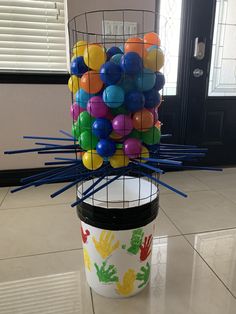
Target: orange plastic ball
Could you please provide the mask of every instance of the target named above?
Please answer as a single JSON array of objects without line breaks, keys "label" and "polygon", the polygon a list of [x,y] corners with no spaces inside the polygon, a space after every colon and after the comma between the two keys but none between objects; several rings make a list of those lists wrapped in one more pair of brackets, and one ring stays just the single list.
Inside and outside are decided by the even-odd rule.
[{"label": "orange plastic ball", "polygon": [[141,111],[136,112],[133,116],[133,125],[136,130],[144,132],[151,128],[154,124],[154,118],[152,113],[146,109],[142,109]]},{"label": "orange plastic ball", "polygon": [[82,75],[80,82],[80,86],[83,90],[87,92],[87,93],[94,94],[98,93],[102,88],[103,87],[103,83],[98,72],[96,71],[88,71]]},{"label": "orange plastic ball", "polygon": [[124,49],[125,49],[125,53],[132,52],[136,52],[142,58],[146,56],[147,52],[144,46],[144,43],[142,38],[134,37],[132,38],[130,38],[126,41]]},{"label": "orange plastic ball", "polygon": [[154,45],[160,46],[161,44],[161,42],[158,34],[154,32],[151,32],[144,35],[144,47],[147,48],[148,48]]}]

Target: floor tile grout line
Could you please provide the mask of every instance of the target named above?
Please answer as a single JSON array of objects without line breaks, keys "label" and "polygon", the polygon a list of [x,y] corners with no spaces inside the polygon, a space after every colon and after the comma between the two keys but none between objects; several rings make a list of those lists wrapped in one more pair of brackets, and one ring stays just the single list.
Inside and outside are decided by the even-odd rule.
[{"label": "floor tile grout line", "polygon": [[90,295],[91,299],[92,307],[93,314],[95,314],[95,309],[94,304],[93,293],[91,287],[89,287],[90,291]]},{"label": "floor tile grout line", "polygon": [[183,235],[184,238],[196,253],[201,259],[208,267],[216,277],[228,291],[233,297],[235,299],[236,299],[236,295],[234,295],[232,291],[230,289],[226,284],[213,269],[207,262],[203,257],[194,247],[185,235]]},{"label": "floor tile grout line", "polygon": [[5,195],[4,196],[1,202],[0,203],[0,209],[2,205],[7,196],[10,189],[10,187],[8,187],[8,188]]},{"label": "floor tile grout line", "polygon": [[184,235],[181,231],[168,215],[166,213],[162,207],[161,208],[162,210],[173,224],[181,233],[181,234],[183,237],[191,247],[197,254],[201,259],[208,267],[216,277],[229,292],[232,296],[235,300],[236,298],[236,296],[235,296],[224,282],[217,274],[207,262],[202,256],[194,247],[188,239],[185,234]]},{"label": "floor tile grout line", "polygon": [[78,251],[83,250],[82,246],[81,248],[76,248],[72,249],[62,250],[47,252],[32,254],[17,256],[2,258],[0,258],[0,263],[1,261],[10,260],[24,258],[39,256],[53,254],[64,253],[62,252]]}]

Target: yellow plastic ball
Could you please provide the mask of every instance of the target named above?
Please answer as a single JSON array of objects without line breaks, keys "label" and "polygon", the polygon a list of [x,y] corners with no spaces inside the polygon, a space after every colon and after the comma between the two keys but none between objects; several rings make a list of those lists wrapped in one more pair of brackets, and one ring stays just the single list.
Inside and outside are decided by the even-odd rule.
[{"label": "yellow plastic ball", "polygon": [[153,70],[154,72],[158,71],[162,68],[164,64],[165,58],[163,51],[161,49],[157,48],[158,49],[153,49],[147,53],[146,57],[144,59],[144,66],[149,69]]},{"label": "yellow plastic ball", "polygon": [[[144,146],[142,146],[142,148],[141,152],[140,157],[145,158],[149,158],[150,155],[148,149]],[[146,160],[140,159],[140,161],[144,163],[148,161]]]},{"label": "yellow plastic ball", "polygon": [[77,57],[82,56],[83,56],[84,52],[84,51],[87,46],[88,45],[86,41],[79,41],[74,45],[73,50],[73,56]]},{"label": "yellow plastic ball", "polygon": [[86,48],[84,52],[84,61],[87,66],[91,69],[94,70],[98,70],[101,68],[102,64],[104,64],[106,60],[106,54],[104,48],[100,46],[95,44],[92,44],[87,47]]},{"label": "yellow plastic ball", "polygon": [[69,78],[68,82],[68,86],[70,91],[74,93],[76,93],[78,91],[80,84],[80,78],[76,77],[78,76],[73,75]]},{"label": "yellow plastic ball", "polygon": [[97,154],[96,150],[89,150],[83,154],[82,160],[83,164],[87,169],[91,170],[95,170],[101,167],[103,163],[103,158]]},{"label": "yellow plastic ball", "polygon": [[109,137],[114,140],[118,140],[122,138],[123,136],[114,132],[113,130]]},{"label": "yellow plastic ball", "polygon": [[109,162],[110,160],[110,164],[113,168],[117,168],[124,167],[128,166],[129,162],[129,158],[125,155],[124,154],[122,149],[117,149],[115,153],[111,158],[110,156]]}]

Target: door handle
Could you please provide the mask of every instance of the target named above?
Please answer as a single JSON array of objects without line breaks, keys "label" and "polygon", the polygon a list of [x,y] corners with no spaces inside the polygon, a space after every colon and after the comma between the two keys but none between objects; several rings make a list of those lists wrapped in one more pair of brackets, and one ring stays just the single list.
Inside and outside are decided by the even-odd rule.
[{"label": "door handle", "polygon": [[197,37],[195,38],[194,51],[194,55],[192,56],[198,60],[203,60],[205,55],[205,45],[206,47],[205,41],[199,41],[199,37]]}]

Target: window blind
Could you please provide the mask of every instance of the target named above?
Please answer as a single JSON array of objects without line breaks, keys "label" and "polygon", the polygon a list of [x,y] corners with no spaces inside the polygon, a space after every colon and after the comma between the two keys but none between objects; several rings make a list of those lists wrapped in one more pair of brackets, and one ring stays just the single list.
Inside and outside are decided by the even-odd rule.
[{"label": "window blind", "polygon": [[5,72],[44,72],[67,72],[66,47],[65,17],[64,10],[64,0],[59,0],[55,1],[49,0],[0,0],[0,71]]}]

